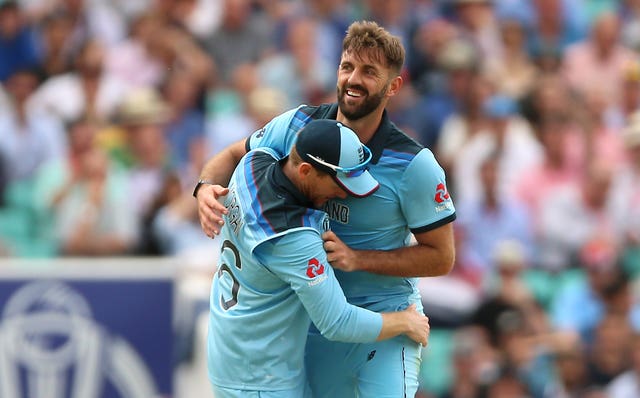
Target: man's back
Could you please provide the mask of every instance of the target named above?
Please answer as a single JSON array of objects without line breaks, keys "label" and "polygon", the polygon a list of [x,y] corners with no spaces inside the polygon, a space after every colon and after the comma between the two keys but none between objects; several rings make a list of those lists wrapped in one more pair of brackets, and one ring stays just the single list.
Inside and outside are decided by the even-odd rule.
[{"label": "man's back", "polygon": [[[214,365],[209,374],[215,383],[232,388],[264,388],[263,383],[271,378],[273,388],[289,388],[286,382],[294,383],[296,379],[302,379],[303,365],[300,356],[292,353],[304,347],[309,318],[297,297],[286,282],[260,263],[257,257],[253,255],[255,247],[279,234],[296,233],[286,224],[295,225],[287,216],[295,216],[300,222],[298,227],[307,222],[307,228],[321,228],[324,213],[311,210],[291,204],[286,211],[283,206],[290,198],[272,196],[275,192],[266,181],[267,173],[277,167],[275,160],[268,152],[251,152],[239,166],[230,185],[230,191],[225,200],[225,206],[230,210],[227,221],[230,227],[223,229],[221,236],[223,240],[221,257],[212,290],[211,308],[216,320],[211,323],[210,350],[214,358],[225,358],[225,362]],[[299,333],[287,333],[287,338],[282,338],[283,325],[299,329]],[[256,352],[264,353],[276,346],[279,354],[256,356]],[[235,374],[238,368],[245,369],[242,375]],[[302,240],[310,232],[297,234]],[[268,209],[274,206],[281,206],[281,211]],[[233,380],[242,380],[239,386]]]}]

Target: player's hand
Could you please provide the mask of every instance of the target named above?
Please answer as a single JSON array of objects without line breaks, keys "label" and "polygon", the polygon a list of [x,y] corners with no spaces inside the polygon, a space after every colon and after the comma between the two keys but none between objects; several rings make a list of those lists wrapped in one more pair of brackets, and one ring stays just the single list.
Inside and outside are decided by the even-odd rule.
[{"label": "player's hand", "polygon": [[198,208],[198,214],[202,230],[208,236],[213,238],[220,233],[221,228],[224,223],[222,216],[228,212],[222,203],[218,199],[229,192],[228,188],[223,187],[219,185],[211,185],[207,184],[200,187],[197,194]]},{"label": "player's hand", "polygon": [[331,231],[327,231],[321,236],[324,241],[324,249],[327,253],[327,258],[332,267],[348,272],[357,270],[357,253],[340,240],[335,233]]},{"label": "player's hand", "polygon": [[415,304],[411,304],[408,308],[403,311],[407,319],[408,329],[405,334],[410,338],[423,346],[427,347],[430,331],[429,320],[427,316],[417,311]]}]

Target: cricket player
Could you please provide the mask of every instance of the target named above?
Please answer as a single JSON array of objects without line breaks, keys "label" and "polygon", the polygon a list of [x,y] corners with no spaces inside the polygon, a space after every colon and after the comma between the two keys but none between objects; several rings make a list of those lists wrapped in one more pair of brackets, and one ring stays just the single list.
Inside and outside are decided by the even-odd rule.
[{"label": "cricket player", "polygon": [[429,330],[427,318],[414,306],[402,306],[381,314],[348,304],[326,256],[321,236],[329,224],[326,213],[319,209],[331,198],[365,198],[377,191],[380,184],[366,171],[373,154],[359,140],[354,132],[335,120],[312,120],[297,134],[287,157],[281,158],[273,149],[261,148],[247,153],[241,160],[232,176],[224,202],[227,212],[221,233],[222,251],[211,291],[208,345],[209,375],[216,397],[309,397],[304,361],[304,352],[311,320],[320,334],[331,340],[349,342],[370,343],[404,334],[417,344],[426,344]]}]

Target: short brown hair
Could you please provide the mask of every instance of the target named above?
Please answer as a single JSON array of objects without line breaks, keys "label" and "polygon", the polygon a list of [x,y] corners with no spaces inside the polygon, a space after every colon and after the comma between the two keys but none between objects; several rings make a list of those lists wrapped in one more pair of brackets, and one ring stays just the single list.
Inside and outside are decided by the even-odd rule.
[{"label": "short brown hair", "polygon": [[343,42],[342,51],[352,53],[359,57],[361,53],[371,51],[369,54],[377,61],[381,62],[399,74],[404,64],[405,54],[405,50],[399,37],[392,34],[375,22],[371,21],[358,21],[350,24]]}]

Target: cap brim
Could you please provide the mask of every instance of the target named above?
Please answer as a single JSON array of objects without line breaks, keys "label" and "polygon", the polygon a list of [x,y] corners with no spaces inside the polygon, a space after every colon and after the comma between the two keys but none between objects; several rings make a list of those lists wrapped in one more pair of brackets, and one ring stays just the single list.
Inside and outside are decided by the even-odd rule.
[{"label": "cap brim", "polygon": [[356,197],[365,197],[371,195],[379,188],[379,184],[368,171],[366,171],[356,177],[347,177],[338,172],[334,179],[349,195]]}]

